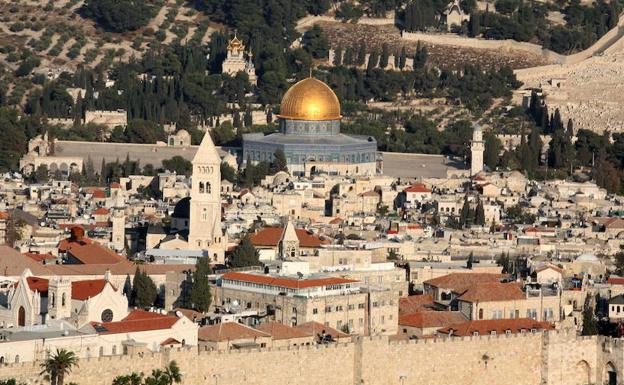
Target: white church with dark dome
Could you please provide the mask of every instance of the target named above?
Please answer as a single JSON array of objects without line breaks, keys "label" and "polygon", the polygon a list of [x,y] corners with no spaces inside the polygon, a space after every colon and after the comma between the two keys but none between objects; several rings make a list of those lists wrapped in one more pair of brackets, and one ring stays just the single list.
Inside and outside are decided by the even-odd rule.
[{"label": "white church with dark dome", "polygon": [[272,162],[276,149],[281,149],[286,156],[289,172],[297,176],[325,173],[333,175],[372,175],[381,172],[378,162],[377,142],[374,137],[355,135],[340,134],[340,103],[336,95],[327,84],[313,77],[309,77],[293,85],[286,93],[281,102],[278,118],[279,132],[267,135],[260,133],[243,134],[243,163],[249,159],[254,163],[262,161]]}]

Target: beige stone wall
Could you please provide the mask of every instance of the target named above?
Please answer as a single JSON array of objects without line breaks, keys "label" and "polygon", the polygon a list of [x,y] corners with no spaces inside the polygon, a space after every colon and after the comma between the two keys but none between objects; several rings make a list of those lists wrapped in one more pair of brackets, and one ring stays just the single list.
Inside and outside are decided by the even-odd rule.
[{"label": "beige stone wall", "polygon": [[[439,385],[477,385],[486,384],[509,385],[548,385],[601,384],[605,382],[608,370],[616,370],[621,381],[624,364],[624,345],[621,340],[598,337],[578,337],[571,331],[552,331],[554,332],[517,335],[470,337],[413,341],[389,342],[387,337],[363,337],[344,344],[257,349],[242,351],[217,351],[177,350],[151,354],[106,357],[81,360],[79,369],[73,371],[65,381],[93,385],[110,385],[115,376],[136,372],[148,373],[174,359],[180,365],[185,385],[223,384],[286,385],[351,385],[356,384],[379,385],[414,385],[418,384]],[[0,365],[0,379],[15,378],[30,385],[46,383],[40,375],[39,363]]]}]

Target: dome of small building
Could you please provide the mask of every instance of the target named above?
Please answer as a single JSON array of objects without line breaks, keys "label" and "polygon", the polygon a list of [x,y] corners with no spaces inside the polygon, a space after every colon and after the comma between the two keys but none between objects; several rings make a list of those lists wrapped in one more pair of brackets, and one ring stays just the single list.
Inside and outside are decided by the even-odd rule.
[{"label": "dome of small building", "polygon": [[189,196],[184,198],[180,199],[175,206],[174,211],[172,215],[173,218],[189,218],[190,216],[190,200]]},{"label": "dome of small building", "polygon": [[286,119],[319,121],[326,120],[338,120],[341,118],[340,111],[340,103],[336,95],[330,87],[325,83],[312,77],[310,77],[298,82],[289,89],[284,96],[281,101],[279,117]]},{"label": "dome of small building", "polygon": [[593,254],[589,253],[584,253],[578,256],[576,260],[576,261],[583,262],[599,262],[599,260],[597,256]]}]

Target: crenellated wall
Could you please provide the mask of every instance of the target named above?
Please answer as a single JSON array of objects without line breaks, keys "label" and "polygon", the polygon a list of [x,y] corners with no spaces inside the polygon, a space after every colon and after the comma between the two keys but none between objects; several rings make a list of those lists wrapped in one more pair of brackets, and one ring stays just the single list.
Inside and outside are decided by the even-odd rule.
[{"label": "crenellated wall", "polygon": [[[65,381],[83,385],[110,385],[114,377],[133,372],[151,373],[152,369],[162,367],[173,359],[181,366],[185,385],[217,384],[292,385],[393,385],[425,384],[430,385],[546,385],[604,384],[607,380],[609,371],[617,371],[619,384],[624,372],[624,340],[601,337],[577,337],[573,331],[553,331],[545,333],[430,339],[415,341],[389,341],[387,337],[355,337],[352,342],[325,346],[306,346],[293,348],[259,349],[240,351],[198,351],[194,348],[181,349],[151,354],[105,357],[81,360],[80,365]],[[15,378],[30,385],[46,383],[40,375],[40,363],[25,363],[0,366],[0,379]]]}]

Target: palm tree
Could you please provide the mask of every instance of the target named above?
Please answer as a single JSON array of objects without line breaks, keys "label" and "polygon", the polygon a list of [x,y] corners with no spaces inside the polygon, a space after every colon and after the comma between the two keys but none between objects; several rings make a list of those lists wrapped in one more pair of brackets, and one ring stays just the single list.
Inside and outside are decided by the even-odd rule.
[{"label": "palm tree", "polygon": [[165,368],[164,373],[168,380],[168,385],[173,385],[174,381],[176,383],[181,383],[182,377],[179,367],[175,361],[171,361]]},{"label": "palm tree", "polygon": [[70,373],[73,367],[78,365],[78,359],[74,352],[68,351],[64,349],[58,349],[57,347],[56,353],[48,358],[48,359],[41,364],[42,370],[41,374],[47,374],[52,385],[63,385],[64,383],[65,376]]}]

